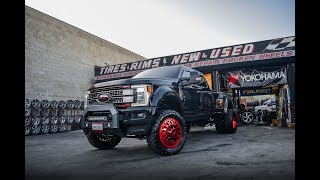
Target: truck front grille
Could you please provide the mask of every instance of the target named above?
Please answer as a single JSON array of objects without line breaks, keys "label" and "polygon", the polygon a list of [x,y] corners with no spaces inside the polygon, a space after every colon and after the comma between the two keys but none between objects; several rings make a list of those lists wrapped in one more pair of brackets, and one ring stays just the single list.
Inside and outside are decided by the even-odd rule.
[{"label": "truck front grille", "polygon": [[[107,103],[121,104],[126,103],[131,103],[127,101],[129,99],[133,101],[133,90],[132,93],[127,93],[124,96],[124,90],[128,92],[128,91],[130,92],[132,90],[127,88],[129,86],[106,86],[104,87],[100,87],[91,89],[90,92],[88,99],[89,105],[95,105]],[[98,100],[98,96],[102,94],[106,94],[110,95],[110,100],[109,100],[106,102],[99,102]]]}]

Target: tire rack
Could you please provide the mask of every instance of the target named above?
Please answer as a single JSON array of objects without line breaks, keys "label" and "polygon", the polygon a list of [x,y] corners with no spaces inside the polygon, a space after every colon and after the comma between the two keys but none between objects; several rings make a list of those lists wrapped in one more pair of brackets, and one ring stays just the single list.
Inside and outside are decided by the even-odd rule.
[{"label": "tire rack", "polygon": [[[45,103],[57,103],[61,101],[51,101],[43,100],[41,101],[36,99],[30,100],[25,98],[25,136],[29,135],[50,134],[55,133],[66,132],[81,129],[79,120],[81,112],[83,111],[83,101],[76,100],[72,100],[64,101],[65,104],[74,102],[78,103],[77,106],[69,106],[61,107],[57,105],[52,104],[49,106]],[[65,122],[61,124],[61,118],[65,117]],[[68,122],[68,118],[72,118],[70,119],[74,120],[70,123]],[[49,113],[45,112],[49,111]],[[49,118],[49,123],[48,121]]]}]

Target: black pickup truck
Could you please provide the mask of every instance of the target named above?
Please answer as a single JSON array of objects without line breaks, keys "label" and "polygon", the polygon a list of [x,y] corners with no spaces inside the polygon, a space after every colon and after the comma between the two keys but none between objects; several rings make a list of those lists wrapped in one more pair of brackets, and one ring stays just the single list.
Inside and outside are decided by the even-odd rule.
[{"label": "black pickup truck", "polygon": [[202,73],[190,68],[183,66],[167,66],[146,70],[129,79],[124,79],[98,83],[89,88],[85,95],[85,108],[82,113],[81,126],[91,145],[100,149],[110,149],[118,145],[122,137],[135,137],[141,139],[146,138],[149,147],[154,153],[162,155],[171,155],[179,153],[183,147],[186,141],[186,135],[192,125],[203,126],[214,123],[218,133],[235,133],[237,129],[237,120],[238,116],[233,107],[232,101],[224,93],[211,91]]}]

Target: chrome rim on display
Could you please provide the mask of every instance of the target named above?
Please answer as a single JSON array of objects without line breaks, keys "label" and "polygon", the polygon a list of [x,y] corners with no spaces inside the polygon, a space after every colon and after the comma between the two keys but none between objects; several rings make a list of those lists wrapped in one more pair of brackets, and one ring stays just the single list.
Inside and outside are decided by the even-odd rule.
[{"label": "chrome rim on display", "polygon": [[31,115],[34,116],[38,116],[39,114],[39,109],[32,109],[31,111]]},{"label": "chrome rim on display", "polygon": [[44,108],[49,108],[50,106],[50,104],[48,100],[42,100],[41,103],[41,107]]},{"label": "chrome rim on display", "polygon": [[63,109],[66,108],[66,102],[64,101],[59,101],[59,107]]},{"label": "chrome rim on display", "polygon": [[30,133],[30,127],[26,126],[25,127],[25,135],[29,135]]},{"label": "chrome rim on display", "polygon": [[251,112],[244,112],[243,111],[242,116],[241,118],[244,123],[248,123],[247,124],[252,122],[253,120],[253,113]]},{"label": "chrome rim on display", "polygon": [[49,110],[47,109],[42,109],[41,111],[41,115],[44,116],[48,116],[49,114]]},{"label": "chrome rim on display", "polygon": [[39,108],[40,106],[41,105],[39,100],[37,99],[33,99],[31,103],[32,107],[35,108]]},{"label": "chrome rim on display", "polygon": [[31,110],[26,108],[25,109],[25,116],[29,116],[31,114]]},{"label": "chrome rim on display", "polygon": [[49,132],[49,126],[47,125],[43,125],[41,129],[42,133],[45,134]]},{"label": "chrome rim on display", "polygon": [[79,100],[75,100],[74,103],[74,108],[79,109],[81,106],[81,102]]},{"label": "chrome rim on display", "polygon": [[51,118],[51,124],[55,125],[56,123],[57,125],[58,119],[56,116],[54,116],[52,117]]},{"label": "chrome rim on display", "polygon": [[53,108],[58,108],[58,102],[54,100],[50,102],[50,107]]},{"label": "chrome rim on display", "polygon": [[25,117],[25,126],[28,126],[30,123],[30,118],[29,117]]},{"label": "chrome rim on display", "polygon": [[58,112],[58,110],[56,109],[51,109],[51,116],[57,116]]},{"label": "chrome rim on display", "polygon": [[38,126],[32,126],[32,134],[39,134],[40,132],[40,127]]},{"label": "chrome rim on display", "polygon": [[40,121],[40,118],[38,117],[33,117],[32,120],[32,125],[36,126],[39,125]]},{"label": "chrome rim on display", "polygon": [[80,123],[81,117],[82,116],[76,116],[74,120],[75,122],[76,123]]},{"label": "chrome rim on display", "polygon": [[60,125],[59,127],[59,131],[62,132],[66,131],[65,130],[65,125]]},{"label": "chrome rim on display", "polygon": [[64,124],[66,120],[66,117],[65,116],[61,116],[60,118],[59,116],[59,122],[62,124]]},{"label": "chrome rim on display", "polygon": [[45,125],[49,124],[50,118],[47,116],[43,117],[42,118],[42,124]]},{"label": "chrome rim on display", "polygon": [[69,124],[73,123],[74,118],[72,117],[74,116],[68,116],[67,121]]},{"label": "chrome rim on display", "polygon": [[63,116],[65,114],[65,110],[63,109],[59,109],[58,114],[59,116]]},{"label": "chrome rim on display", "polygon": [[31,105],[31,101],[29,99],[25,99],[25,108],[29,108]]},{"label": "chrome rim on display", "polygon": [[57,132],[58,128],[58,126],[56,125],[51,125],[50,127],[50,131],[53,133]]},{"label": "chrome rim on display", "polygon": [[67,103],[67,108],[71,109],[74,108],[74,101],[72,100],[68,100]]}]

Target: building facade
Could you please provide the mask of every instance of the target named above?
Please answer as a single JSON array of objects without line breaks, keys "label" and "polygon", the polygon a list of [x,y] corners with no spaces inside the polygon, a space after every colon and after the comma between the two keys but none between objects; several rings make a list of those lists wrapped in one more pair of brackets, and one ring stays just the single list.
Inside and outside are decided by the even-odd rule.
[{"label": "building facade", "polygon": [[145,59],[144,57],[89,33],[55,18],[27,6],[25,6],[25,99],[54,100],[83,100],[84,93],[94,82],[94,67],[109,64],[114,64],[125,63]]}]

